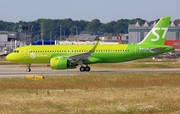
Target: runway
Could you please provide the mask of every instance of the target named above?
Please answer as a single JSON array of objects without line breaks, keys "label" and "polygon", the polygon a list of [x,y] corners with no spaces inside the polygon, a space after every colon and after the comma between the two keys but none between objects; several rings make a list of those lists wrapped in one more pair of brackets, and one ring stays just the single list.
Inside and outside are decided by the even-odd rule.
[{"label": "runway", "polygon": [[91,71],[89,72],[80,72],[78,68],[76,69],[59,70],[53,70],[49,67],[34,67],[30,68],[33,70],[30,72],[26,72],[26,68],[27,68],[26,66],[18,65],[0,65],[0,77],[15,77],[19,76],[34,75],[41,75],[45,76],[50,75],[55,75],[72,74],[76,74],[80,73],[80,74],[84,73],[105,72],[103,73],[108,72],[118,72],[116,73],[121,72],[180,72],[180,68],[176,68],[170,69],[169,68],[163,69],[154,69],[150,68],[136,69],[113,69],[97,68],[91,68]]}]

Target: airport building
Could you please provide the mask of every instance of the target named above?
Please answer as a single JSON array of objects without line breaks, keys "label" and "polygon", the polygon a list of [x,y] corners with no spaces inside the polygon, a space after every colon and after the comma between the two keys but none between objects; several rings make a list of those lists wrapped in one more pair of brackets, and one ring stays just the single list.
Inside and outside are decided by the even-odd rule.
[{"label": "airport building", "polygon": [[[138,43],[144,39],[144,38],[148,33],[154,26],[157,23],[155,22],[151,25],[150,25],[146,22],[142,25],[141,26],[138,22],[135,24],[131,24],[128,26],[129,38],[128,42],[129,44],[134,43]],[[176,26],[173,21],[172,21],[168,30],[167,40],[180,40],[180,24]]]},{"label": "airport building", "polygon": [[23,45],[26,45],[31,43],[32,41],[32,26],[28,25],[30,26],[25,26],[19,25],[19,27],[18,32],[4,31],[0,31],[0,47],[8,46],[12,45],[11,42],[19,41],[22,42]]},{"label": "airport building", "polygon": [[13,49],[23,45],[26,45],[32,43],[32,27],[31,25],[25,26],[19,25],[19,27],[18,32],[4,31],[0,31],[0,55],[8,53],[12,51],[13,51]]}]

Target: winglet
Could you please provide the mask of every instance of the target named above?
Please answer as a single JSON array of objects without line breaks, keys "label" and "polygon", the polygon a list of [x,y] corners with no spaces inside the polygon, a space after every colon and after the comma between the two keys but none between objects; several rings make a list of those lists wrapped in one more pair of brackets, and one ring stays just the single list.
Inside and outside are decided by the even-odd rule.
[{"label": "winglet", "polygon": [[99,43],[99,39],[89,52],[92,53],[94,53],[96,48]]}]

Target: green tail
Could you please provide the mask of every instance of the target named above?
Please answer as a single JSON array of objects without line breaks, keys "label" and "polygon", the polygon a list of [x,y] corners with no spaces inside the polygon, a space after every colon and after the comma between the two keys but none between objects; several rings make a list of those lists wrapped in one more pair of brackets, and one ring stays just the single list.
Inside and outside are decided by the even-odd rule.
[{"label": "green tail", "polygon": [[170,17],[162,17],[158,22],[151,30],[147,35],[139,44],[149,44],[160,45],[164,45],[165,43],[166,38],[168,30],[168,29],[170,22]]}]

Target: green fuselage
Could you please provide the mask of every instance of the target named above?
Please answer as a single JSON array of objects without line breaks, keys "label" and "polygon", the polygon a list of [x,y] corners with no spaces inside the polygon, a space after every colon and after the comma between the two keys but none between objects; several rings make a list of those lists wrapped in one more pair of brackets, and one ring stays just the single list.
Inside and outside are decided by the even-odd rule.
[{"label": "green fuselage", "polygon": [[[132,44],[98,44],[97,48],[95,50],[88,59],[83,61],[84,64],[101,63],[107,63],[122,62],[134,60],[147,57],[152,56],[166,52],[173,50],[173,46],[158,45]],[[63,57],[67,57],[84,53],[88,52],[95,45],[93,44],[79,44],[69,45],[65,44],[67,45],[52,45],[46,46],[48,45],[35,46],[33,45],[20,47],[16,49],[17,51],[18,52],[13,52],[9,55],[11,55],[11,61],[13,62],[30,64],[35,63],[50,63],[51,58],[62,56]],[[151,50],[155,48],[160,48],[162,47],[166,47],[163,49],[161,49],[157,51],[153,52]]]}]

